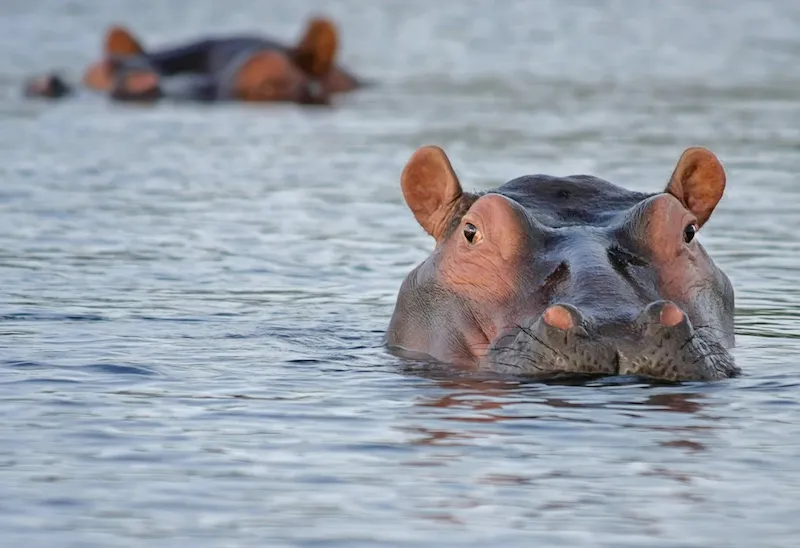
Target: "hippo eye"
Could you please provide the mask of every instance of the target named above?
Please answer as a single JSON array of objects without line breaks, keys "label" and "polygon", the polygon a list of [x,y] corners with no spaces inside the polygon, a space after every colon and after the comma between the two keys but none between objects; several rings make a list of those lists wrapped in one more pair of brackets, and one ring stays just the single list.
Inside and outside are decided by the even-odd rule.
[{"label": "hippo eye", "polygon": [[478,230],[476,226],[470,223],[466,223],[464,227],[464,231],[463,232],[465,237],[469,243],[476,243],[476,237],[478,234]]},{"label": "hippo eye", "polygon": [[696,234],[697,230],[697,225],[693,223],[686,226],[683,233],[684,240],[687,244],[691,242],[694,238]]}]

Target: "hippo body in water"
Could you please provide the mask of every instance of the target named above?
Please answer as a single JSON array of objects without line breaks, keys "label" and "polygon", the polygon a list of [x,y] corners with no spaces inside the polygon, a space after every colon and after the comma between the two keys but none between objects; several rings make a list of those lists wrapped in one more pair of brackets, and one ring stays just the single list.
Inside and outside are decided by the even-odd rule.
[{"label": "hippo body in water", "polygon": [[418,222],[437,242],[432,254],[408,275],[401,286],[387,334],[388,348],[403,356],[431,358],[469,369],[539,377],[574,375],[629,375],[673,381],[723,379],[740,373],[728,351],[734,344],[734,293],[729,279],[713,262],[694,235],[708,220],[724,191],[726,174],[716,157],[704,148],[689,148],[682,155],[664,192],[653,194],[632,192],[590,175],[555,177],[543,175],[522,176],[483,194],[464,193],[445,153],[437,147],[424,147],[413,155],[402,174],[402,192]]},{"label": "hippo body in water", "polygon": [[[323,19],[311,19],[299,43],[290,47],[266,38],[246,35],[203,39],[158,50],[146,51],[141,44],[128,30],[121,27],[112,27],[106,34],[103,59],[90,65],[84,74],[83,83],[86,88],[108,94],[112,99],[148,101],[164,98],[185,101],[223,101],[234,100],[252,102],[284,101],[313,104],[327,104],[332,94],[349,91],[362,85],[357,79],[335,64],[335,57],[338,45],[338,33],[330,21]],[[28,96],[59,98],[69,94],[71,88],[57,75],[50,74],[30,81],[25,88]]]},{"label": "hippo body in water", "polygon": [[275,55],[281,55],[307,76],[311,78],[329,94],[348,92],[363,85],[355,77],[334,63],[338,38],[330,23],[317,22],[310,25],[305,37],[298,46],[289,47],[267,38],[246,35],[210,38],[172,48],[152,51],[145,55],[148,62],[159,74],[167,77],[182,74],[204,75],[220,81],[220,93],[224,94],[224,87],[235,80],[234,75],[254,53],[269,52]]}]

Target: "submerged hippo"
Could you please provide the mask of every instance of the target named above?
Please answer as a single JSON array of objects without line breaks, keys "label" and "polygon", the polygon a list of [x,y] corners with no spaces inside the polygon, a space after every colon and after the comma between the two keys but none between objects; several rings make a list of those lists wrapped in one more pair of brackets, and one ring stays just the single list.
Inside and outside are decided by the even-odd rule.
[{"label": "submerged hippo", "polygon": [[632,375],[673,381],[722,379],[740,373],[727,349],[734,347],[734,293],[729,279],[711,260],[695,235],[709,219],[725,188],[725,172],[714,154],[703,148],[689,148],[682,154],[664,192],[653,194],[632,192],[590,175],[560,177],[533,175],[520,177],[481,194],[464,193],[445,153],[435,146],[417,149],[404,169],[401,184],[404,198],[419,223],[437,242],[432,254],[408,275],[401,286],[387,335],[388,347],[404,356],[424,356],[468,368],[545,377],[567,375]]},{"label": "submerged hippo", "polygon": [[[111,27],[105,35],[103,59],[88,66],[82,81],[86,88],[105,93],[117,100],[153,100],[161,98],[195,101],[213,101],[232,100],[252,102],[282,101],[323,104],[329,102],[331,94],[357,89],[362,83],[335,63],[339,36],[332,22],[321,17],[309,21],[300,41],[295,46],[286,46],[266,38],[247,36],[235,36],[203,39],[159,50],[146,51],[139,40],[123,27]],[[26,95],[53,98],[63,97],[71,91],[70,87],[54,73],[30,80],[26,86]]]}]

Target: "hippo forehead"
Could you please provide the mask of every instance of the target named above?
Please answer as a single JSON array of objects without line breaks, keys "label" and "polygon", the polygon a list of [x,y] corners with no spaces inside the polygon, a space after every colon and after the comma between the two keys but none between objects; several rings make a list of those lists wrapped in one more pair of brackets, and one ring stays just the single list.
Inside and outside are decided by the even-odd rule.
[{"label": "hippo forehead", "polygon": [[612,184],[602,179],[587,175],[575,175],[564,177],[558,177],[537,174],[519,177],[489,192],[506,196],[525,208],[536,220],[546,226],[554,228],[569,226],[607,226],[631,207],[654,195],[632,191]]},{"label": "hippo forehead", "polygon": [[149,70],[155,70],[154,66],[150,58],[145,55],[132,55],[128,56],[111,56],[110,60],[111,60],[116,70],[122,72],[126,71]]}]

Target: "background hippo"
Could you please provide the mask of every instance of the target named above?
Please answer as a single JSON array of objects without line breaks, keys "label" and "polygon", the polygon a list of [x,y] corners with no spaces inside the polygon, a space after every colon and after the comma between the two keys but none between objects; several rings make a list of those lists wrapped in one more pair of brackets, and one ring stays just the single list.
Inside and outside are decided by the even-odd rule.
[{"label": "background hippo", "polygon": [[717,158],[705,148],[690,148],[683,153],[664,192],[655,195],[632,192],[591,176],[556,177],[537,175],[520,177],[484,194],[464,193],[445,153],[437,147],[424,147],[413,155],[402,174],[402,192],[417,221],[437,242],[432,254],[408,275],[402,284],[387,335],[388,347],[405,354],[423,354],[443,362],[506,373],[545,376],[565,374],[636,375],[667,380],[710,380],[733,376],[739,372],[727,350],[734,345],[734,294],[727,276],[717,268],[695,236],[708,219],[724,192],[725,173]]},{"label": "background hippo", "polygon": [[[82,81],[86,88],[105,93],[117,100],[152,100],[160,98],[195,101],[233,100],[251,102],[283,101],[318,104],[328,103],[332,94],[354,90],[362,83],[335,63],[339,39],[335,25],[326,18],[312,18],[296,45],[286,46],[268,38],[244,35],[201,39],[166,48],[147,51],[128,29],[117,26],[109,28],[104,39],[103,58],[87,67]],[[25,89],[26,96],[57,98],[67,95],[70,89],[62,79],[53,73],[29,80]]]}]

